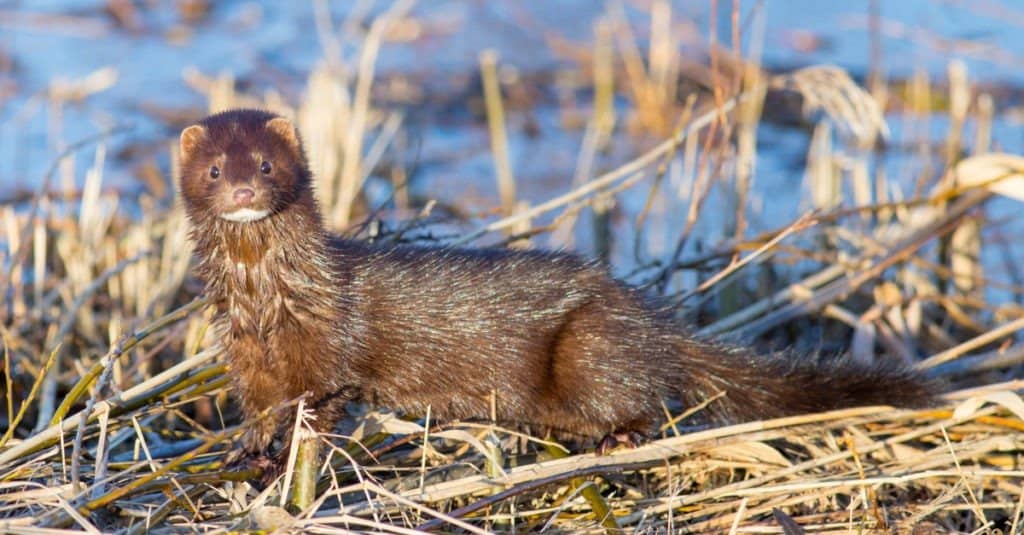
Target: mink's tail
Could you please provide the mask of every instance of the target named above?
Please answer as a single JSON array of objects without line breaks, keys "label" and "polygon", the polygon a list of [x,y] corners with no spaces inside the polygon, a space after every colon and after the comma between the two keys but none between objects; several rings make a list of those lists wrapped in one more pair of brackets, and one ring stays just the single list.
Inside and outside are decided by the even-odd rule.
[{"label": "mink's tail", "polygon": [[902,364],[890,361],[864,364],[845,357],[831,359],[803,357],[786,353],[760,355],[745,349],[701,341],[681,336],[677,342],[683,357],[678,362],[681,369],[677,370],[682,400],[687,407],[693,407],[715,397],[703,412],[715,421],[734,423],[861,406],[884,405],[905,408],[921,408],[935,405],[942,390],[941,384]]}]

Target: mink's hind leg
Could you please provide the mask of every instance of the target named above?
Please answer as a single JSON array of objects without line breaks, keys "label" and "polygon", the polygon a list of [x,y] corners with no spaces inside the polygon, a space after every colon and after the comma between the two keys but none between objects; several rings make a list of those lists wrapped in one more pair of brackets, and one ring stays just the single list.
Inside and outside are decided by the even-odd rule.
[{"label": "mink's hind leg", "polygon": [[[559,330],[554,334],[545,373],[542,388],[544,406],[538,415],[549,420],[541,422],[566,431],[595,438],[605,436],[603,452],[620,442],[627,444],[637,442],[628,435],[635,432],[637,436],[649,431],[659,417],[662,398],[669,392],[664,370],[658,368],[666,351],[653,336],[636,336],[637,332],[649,330],[643,310],[629,301],[630,295],[609,290],[601,299],[588,301],[566,314]],[[612,443],[606,437],[623,439]]]}]

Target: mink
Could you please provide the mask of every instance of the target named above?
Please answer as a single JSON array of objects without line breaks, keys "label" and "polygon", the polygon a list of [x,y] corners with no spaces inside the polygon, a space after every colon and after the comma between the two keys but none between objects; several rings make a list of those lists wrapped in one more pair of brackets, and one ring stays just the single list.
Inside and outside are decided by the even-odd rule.
[{"label": "mink", "polygon": [[180,136],[180,188],[195,247],[197,271],[216,310],[215,320],[244,418],[251,421],[241,443],[246,456],[269,458],[274,442],[288,436],[288,415],[256,416],[305,394],[315,409],[317,431],[330,431],[343,414],[347,401],[360,400],[409,413],[431,413],[438,420],[491,419],[493,402],[496,420],[599,440],[598,454],[622,442],[632,446],[660,421],[663,399],[673,398],[690,407],[714,398],[702,411],[715,422],[737,422],[864,405],[926,406],[936,400],[937,386],[912,369],[892,362],[865,364],[842,358],[823,361],[784,353],[763,354],[694,337],[683,323],[651,296],[612,277],[604,266],[569,253],[532,250],[375,245],[331,235],[324,228],[299,134],[287,119],[259,110],[234,110],[212,115],[185,129]]}]

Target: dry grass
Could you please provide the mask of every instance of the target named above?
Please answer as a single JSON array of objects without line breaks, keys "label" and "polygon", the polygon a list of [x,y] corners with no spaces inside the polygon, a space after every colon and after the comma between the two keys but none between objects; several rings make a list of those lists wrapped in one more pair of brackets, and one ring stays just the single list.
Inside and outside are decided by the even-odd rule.
[{"label": "dry grass", "polygon": [[[642,447],[604,457],[566,452],[534,437],[483,423],[441,423],[373,413],[345,422],[344,435],[318,438],[328,458],[322,467],[304,465],[261,493],[244,482],[254,474],[226,471],[221,463],[241,429],[198,284],[187,275],[190,255],[181,208],[143,195],[138,218],[113,209],[130,201],[101,188],[106,136],[67,147],[94,155],[84,189],[70,199],[53,195],[47,178],[35,200],[0,206],[3,278],[3,435],[0,439],[0,532],[280,530],[307,532],[344,530],[406,533],[416,529],[474,532],[529,530],[746,533],[811,532],[1020,532],[1024,528],[1023,403],[1016,393],[1024,384],[1011,378],[1024,353],[1014,337],[1024,321],[1020,306],[985,302],[989,291],[1021,296],[1024,289],[987,276],[979,259],[987,248],[999,248],[1003,221],[986,218],[985,204],[994,196],[1024,199],[1024,158],[984,154],[960,161],[965,148],[992,145],[993,98],[981,94],[974,105],[968,80],[953,67],[949,91],[954,126],[939,150],[918,139],[923,178],[911,199],[893,198],[898,187],[868,163],[887,132],[881,104],[836,67],[818,67],[775,76],[714,41],[707,65],[692,66],[676,54],[668,3],[654,2],[647,60],[615,10],[597,27],[594,45],[579,58],[581,71],[592,70],[592,104],[561,112],[587,116],[577,175],[570,190],[527,206],[518,201],[506,154],[501,157],[501,219],[472,220],[453,243],[528,243],[543,235],[567,236],[591,210],[604,225],[621,192],[648,194],[643,207],[628,212],[638,268],[628,279],[678,301],[705,335],[737,336],[761,344],[805,344],[808,331],[839,342],[859,359],[897,358],[934,370],[957,386],[988,385],[951,393],[945,405],[926,412],[865,408],[709,429],[681,429],[673,406],[659,437]],[[402,130],[403,113],[373,104],[374,59],[383,36],[406,15],[410,3],[401,1],[370,25],[361,49],[348,61],[332,56],[310,75],[302,101],[238,94],[230,77],[188,76],[215,108],[261,104],[295,118],[304,135],[322,202],[334,228],[343,230],[362,217],[358,194]],[[756,168],[758,127],[765,93],[797,95],[818,125],[805,171],[815,210],[753,235],[746,220]],[[613,141],[637,148],[639,156],[603,172],[601,150]],[[926,82],[892,110],[896,116],[915,118],[934,89]],[[651,261],[646,231],[677,224],[668,252]],[[710,219],[726,238],[711,249],[692,253],[697,228]],[[97,84],[92,78],[51,93],[55,108]],[[309,506],[290,509],[286,482],[298,477],[302,492],[313,489],[306,473],[316,477],[315,492],[290,499]],[[686,75],[711,83],[688,99],[675,98]],[[707,207],[715,189],[725,191],[735,215]],[[974,143],[964,117],[975,105],[979,111]],[[611,109],[612,91],[628,96],[630,106]],[[493,132],[504,132],[504,113],[491,114]],[[336,32],[322,19],[319,28],[328,42]],[[72,172],[57,159],[52,174]],[[413,207],[428,215],[432,203]]]}]

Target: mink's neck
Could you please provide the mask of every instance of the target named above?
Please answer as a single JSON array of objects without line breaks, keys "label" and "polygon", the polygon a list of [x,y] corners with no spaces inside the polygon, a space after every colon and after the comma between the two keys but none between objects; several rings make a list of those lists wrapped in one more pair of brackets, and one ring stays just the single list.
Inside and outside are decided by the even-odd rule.
[{"label": "mink's neck", "polygon": [[266,306],[286,298],[292,301],[312,301],[323,305],[336,300],[331,291],[340,287],[339,275],[330,257],[327,238],[315,201],[308,195],[289,204],[286,208],[263,219],[246,223],[228,221],[207,213],[194,225],[193,237],[199,262],[198,271],[207,283],[207,290],[213,299],[231,305],[242,302]]}]

